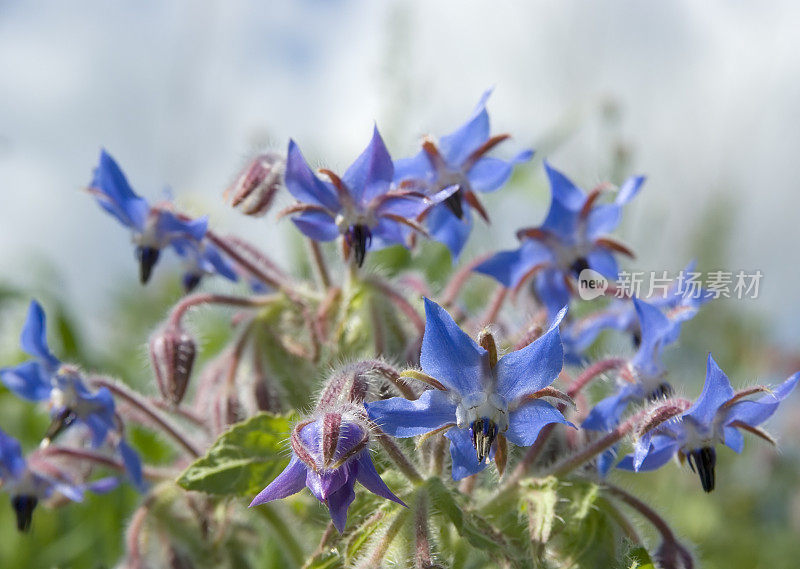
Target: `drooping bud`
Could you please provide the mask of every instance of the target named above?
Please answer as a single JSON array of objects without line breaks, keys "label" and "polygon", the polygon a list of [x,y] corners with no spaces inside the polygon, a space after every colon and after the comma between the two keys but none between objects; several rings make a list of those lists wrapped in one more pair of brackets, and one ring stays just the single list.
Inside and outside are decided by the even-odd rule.
[{"label": "drooping bud", "polygon": [[257,156],[243,169],[231,186],[226,189],[223,195],[225,199],[230,201],[231,207],[238,207],[243,214],[250,216],[262,216],[268,211],[278,190],[282,186],[286,162],[285,157],[271,151]]},{"label": "drooping bud", "polygon": [[155,334],[150,343],[150,353],[159,389],[163,399],[175,405],[181,402],[187,389],[196,353],[196,343],[193,337],[177,325],[170,324]]},{"label": "drooping bud", "polygon": [[15,496],[12,496],[11,501],[12,506],[16,514],[17,523],[17,527],[20,532],[29,532],[31,524],[33,512],[38,503],[37,497],[32,495],[19,495]]}]

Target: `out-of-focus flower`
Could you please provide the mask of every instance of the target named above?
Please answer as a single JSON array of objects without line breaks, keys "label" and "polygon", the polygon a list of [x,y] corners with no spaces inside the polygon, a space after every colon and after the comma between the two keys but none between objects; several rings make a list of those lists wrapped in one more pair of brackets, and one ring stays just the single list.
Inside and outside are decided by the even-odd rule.
[{"label": "out-of-focus flower", "polygon": [[[740,429],[754,434],[774,443],[771,437],[758,426],[769,418],[777,409],[779,403],[789,395],[800,379],[800,372],[794,374],[774,389],[759,386],[734,392],[728,379],[709,353],[705,383],[702,393],[693,406],[672,421],[661,424],[645,433],[635,444],[634,453],[625,457],[617,467],[630,470],[643,471],[658,469],[677,454],[681,461],[688,460],[691,469],[698,473],[703,488],[707,493],[714,489],[715,483],[716,445],[722,443],[738,453],[743,449],[744,439]],[[760,393],[766,394],[755,400],[747,398]]]},{"label": "out-of-focus flower", "polygon": [[301,232],[315,241],[331,241],[342,235],[345,257],[349,258],[351,251],[358,266],[362,265],[367,251],[395,244],[405,244],[410,229],[426,233],[414,220],[429,204],[418,192],[390,189],[395,167],[376,126],[370,144],[341,177],[328,170],[320,170],[330,181],[321,181],[309,167],[295,142],[289,142],[285,179],[286,188],[300,203],[283,211],[282,215],[292,214],[292,220]]},{"label": "out-of-focus flower", "polygon": [[504,447],[506,439],[518,446],[530,446],[543,426],[552,423],[570,424],[556,407],[541,398],[548,396],[567,397],[549,386],[558,377],[563,365],[563,355],[558,326],[566,311],[561,312],[550,330],[523,349],[507,354],[498,360],[496,352],[492,353],[472,340],[442,307],[426,298],[426,324],[420,358],[422,369],[432,387],[414,401],[397,397],[366,404],[370,417],[388,434],[400,438],[443,432],[450,441],[453,478],[457,480],[476,473],[485,468],[485,459],[494,457],[499,444]]},{"label": "out-of-focus flower", "polygon": [[18,531],[26,532],[30,529],[33,511],[40,501],[47,499],[57,493],[73,501],[82,501],[85,489],[100,493],[112,490],[117,484],[116,478],[104,478],[88,484],[79,484],[70,480],[68,474],[54,467],[50,468],[50,476],[34,470],[23,457],[19,442],[0,430],[0,481],[3,490],[11,496],[11,504],[16,514]]},{"label": "out-of-focus flower", "polygon": [[[9,389],[23,399],[40,402],[46,401],[50,403],[52,422],[44,438],[45,445],[56,438],[59,434],[77,422],[84,424],[91,433],[92,446],[98,447],[106,442],[110,433],[120,431],[116,422],[115,405],[111,392],[105,387],[92,392],[84,383],[80,372],[76,367],[62,363],[50,352],[46,338],[46,323],[44,311],[37,301],[32,301],[21,334],[21,348],[34,359],[13,367],[0,369],[0,378]],[[133,482],[139,487],[143,486],[142,470],[139,456],[121,437],[117,437],[115,445]]]},{"label": "out-of-focus flower", "polygon": [[388,488],[378,474],[369,453],[369,427],[362,407],[362,412],[325,412],[300,423],[294,429],[291,436],[292,456],[289,464],[284,471],[253,499],[251,507],[292,495],[307,487],[317,499],[328,507],[333,524],[341,534],[345,529],[347,518],[347,511],[355,497],[354,486],[357,481],[374,494],[404,505]]},{"label": "out-of-focus flower", "polygon": [[230,280],[237,280],[236,274],[215,248],[203,241],[208,225],[207,217],[190,219],[174,214],[171,203],[163,203],[153,206],[134,192],[117,162],[103,149],[88,190],[95,198],[100,206],[131,231],[140,265],[140,279],[143,284],[148,281],[163,249],[171,245],[178,255],[187,260],[189,267],[183,282],[188,291],[194,288],[203,274],[219,274]]},{"label": "out-of-focus flower", "polygon": [[497,144],[509,138],[508,134],[490,136],[489,117],[485,107],[492,90],[485,92],[467,122],[451,134],[441,137],[438,146],[429,138],[422,143],[422,151],[414,157],[395,161],[394,181],[402,187],[420,190],[431,197],[449,189],[449,197],[426,213],[426,224],[432,237],[446,245],[451,251],[453,258],[457,259],[471,231],[473,207],[487,221],[488,217],[475,192],[491,192],[500,188],[509,178],[515,165],[530,160],[533,155],[531,150],[522,151],[509,161],[486,156]]},{"label": "out-of-focus flower", "polygon": [[518,230],[517,235],[523,242],[518,249],[500,252],[475,268],[476,271],[491,276],[507,287],[516,287],[533,274],[536,293],[547,308],[551,318],[564,306],[568,304],[577,288],[574,283],[583,270],[590,269],[609,279],[616,280],[619,268],[613,253],[632,254],[628,248],[607,236],[620,222],[622,209],[639,191],[644,181],[643,176],[633,177],[623,183],[613,203],[596,205],[603,191],[598,188],[587,194],[560,172],[545,162],[545,167],[551,186],[552,199],[545,222],[538,227]]}]

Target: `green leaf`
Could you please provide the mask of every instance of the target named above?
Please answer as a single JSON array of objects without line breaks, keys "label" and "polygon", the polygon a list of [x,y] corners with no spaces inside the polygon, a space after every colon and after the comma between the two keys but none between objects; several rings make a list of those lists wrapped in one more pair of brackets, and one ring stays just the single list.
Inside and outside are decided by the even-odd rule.
[{"label": "green leaf", "polygon": [[303,567],[303,569],[339,569],[345,566],[340,554],[334,550],[335,551],[324,552],[317,555],[308,561]]},{"label": "green leaf", "polygon": [[628,569],[655,569],[654,564],[647,550],[643,547],[637,547],[632,549],[628,553],[628,557],[630,564]]},{"label": "green leaf", "polygon": [[268,413],[261,413],[242,423],[237,424],[221,435],[204,456],[198,459],[183,472],[176,482],[187,490],[199,491],[217,495],[232,495],[252,497],[261,490],[285,468],[288,462],[285,442],[296,418],[295,414],[285,415],[276,415]]}]

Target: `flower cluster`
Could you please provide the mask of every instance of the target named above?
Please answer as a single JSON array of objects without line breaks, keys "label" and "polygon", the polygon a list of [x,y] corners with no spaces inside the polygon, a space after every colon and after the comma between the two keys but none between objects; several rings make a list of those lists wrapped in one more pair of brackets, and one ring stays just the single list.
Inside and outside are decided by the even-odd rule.
[{"label": "flower cluster", "polygon": [[[48,405],[51,421],[38,448],[23,456],[20,442],[0,430],[0,481],[10,496],[20,530],[28,530],[36,504],[80,501],[86,491],[107,492],[124,476],[147,494],[125,538],[132,568],[151,559],[186,567],[215,561],[232,566],[263,564],[254,542],[268,543],[283,566],[374,567],[411,558],[415,568],[438,568],[449,558],[468,559],[474,567],[545,565],[617,566],[629,540],[645,546],[655,566],[692,568],[695,560],[658,513],[612,480],[656,469],[676,458],[696,472],[706,493],[717,487],[716,456],[720,444],[742,453],[745,432],[775,443],[762,426],[800,382],[800,371],[776,387],[759,385],[735,391],[710,354],[703,393],[693,402],[671,375],[663,353],[680,343],[681,330],[713,296],[706,291],[691,295],[676,282],[660,296],[640,297],[611,288],[592,300],[581,299],[580,282],[599,276],[614,282],[620,273],[620,255],[633,259],[632,251],[614,236],[626,206],[643,188],[643,175],[584,191],[545,160],[551,200],[541,224],[517,230],[520,247],[500,252],[483,242],[483,255],[460,266],[440,266],[441,255],[414,255],[425,237],[458,265],[477,215],[489,221],[478,195],[501,189],[534,154],[527,149],[505,159],[492,155],[509,136],[491,134],[486,91],[464,125],[442,138],[426,137],[417,156],[394,160],[376,125],[366,147],[343,173],[312,168],[292,139],[286,151],[256,155],[224,193],[231,205],[247,216],[265,216],[281,198],[293,202],[278,213],[308,240],[305,279],[274,262],[270,249],[213,231],[206,217],[188,217],[168,201],[151,204],[134,192],[117,164],[104,150],[88,190],[101,207],[131,231],[144,284],[166,248],[183,260],[184,292],[148,342],[156,396],[62,361],[49,350],[43,307],[32,301],[22,332],[21,348],[32,359],[0,369],[1,382],[19,398]],[[216,353],[202,353],[188,315],[202,305],[233,309],[227,341]],[[160,432],[174,447],[173,460],[145,467],[125,434],[128,423]],[[628,511],[615,506],[622,503],[653,525],[661,542],[652,546],[637,536]],[[213,274],[248,284],[228,292],[192,291]],[[617,540],[610,548],[573,535],[592,524],[598,539]],[[365,268],[368,252],[392,246],[409,248],[410,255],[373,255]],[[112,469],[115,476],[97,478],[99,469]],[[319,545],[313,548],[309,534],[319,530]],[[148,530],[157,529],[159,540],[147,539]]]}]

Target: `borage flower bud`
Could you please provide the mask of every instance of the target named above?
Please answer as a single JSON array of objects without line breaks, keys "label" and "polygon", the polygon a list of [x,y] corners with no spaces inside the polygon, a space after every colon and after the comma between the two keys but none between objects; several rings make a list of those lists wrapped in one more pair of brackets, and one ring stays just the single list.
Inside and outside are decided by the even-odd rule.
[{"label": "borage flower bud", "polygon": [[370,434],[369,425],[364,413],[351,410],[340,411],[318,412],[310,419],[299,423],[294,429],[291,436],[292,457],[286,469],[261,492],[257,495],[250,505],[252,507],[297,493],[304,487],[308,487],[314,496],[328,507],[333,524],[341,533],[346,525],[348,507],[355,499],[354,486],[356,481],[375,494],[404,505],[388,488],[378,474],[372,461],[368,449]]},{"label": "borage flower bud", "polygon": [[196,343],[193,337],[179,326],[170,324],[156,333],[150,342],[150,353],[160,393],[164,399],[175,405],[181,402],[187,389],[196,353]]},{"label": "borage flower bud", "polygon": [[231,206],[250,216],[262,216],[268,211],[272,204],[275,195],[282,185],[286,162],[286,158],[275,152],[269,152],[257,156],[243,169],[232,185],[227,188],[223,195],[226,200],[230,200]]}]

